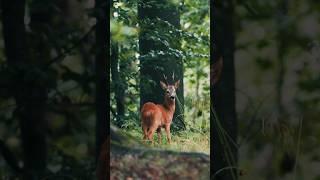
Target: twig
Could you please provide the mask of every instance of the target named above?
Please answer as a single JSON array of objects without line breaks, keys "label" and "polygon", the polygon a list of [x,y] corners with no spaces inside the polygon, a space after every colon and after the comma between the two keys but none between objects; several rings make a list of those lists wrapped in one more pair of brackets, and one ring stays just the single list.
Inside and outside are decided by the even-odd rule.
[{"label": "twig", "polygon": [[220,169],[214,174],[212,179],[214,180],[217,174],[221,173],[222,171],[230,169],[231,171],[231,169],[235,169],[239,170],[239,168],[234,166],[229,166],[231,167],[225,167]]}]

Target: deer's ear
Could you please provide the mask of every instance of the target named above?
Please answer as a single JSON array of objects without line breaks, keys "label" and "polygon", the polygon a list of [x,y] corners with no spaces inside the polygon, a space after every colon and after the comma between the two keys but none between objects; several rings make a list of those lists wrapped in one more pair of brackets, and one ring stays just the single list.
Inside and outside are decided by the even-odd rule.
[{"label": "deer's ear", "polygon": [[179,79],[177,82],[175,82],[174,86],[176,90],[179,86],[180,82],[180,81]]},{"label": "deer's ear", "polygon": [[166,90],[167,88],[167,86],[164,82],[160,81],[160,85],[163,90]]},{"label": "deer's ear", "polygon": [[218,61],[214,63],[211,68],[211,79],[213,83],[214,84],[215,84],[219,81],[223,67],[223,58],[221,57],[217,60]]}]

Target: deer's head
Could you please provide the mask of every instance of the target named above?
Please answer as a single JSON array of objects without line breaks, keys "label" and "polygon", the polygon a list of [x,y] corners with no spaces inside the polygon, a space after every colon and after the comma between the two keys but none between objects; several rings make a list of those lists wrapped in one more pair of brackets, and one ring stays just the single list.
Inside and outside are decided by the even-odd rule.
[{"label": "deer's head", "polygon": [[160,80],[160,84],[162,88],[165,92],[165,99],[168,100],[174,101],[176,97],[176,91],[179,86],[180,82],[180,80],[177,81],[173,84],[167,84],[161,81]]}]

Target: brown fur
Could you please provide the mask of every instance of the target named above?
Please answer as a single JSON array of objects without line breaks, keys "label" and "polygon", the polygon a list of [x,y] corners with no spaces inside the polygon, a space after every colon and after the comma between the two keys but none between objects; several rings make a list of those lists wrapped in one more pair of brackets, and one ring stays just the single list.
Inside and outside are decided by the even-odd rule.
[{"label": "brown fur", "polygon": [[174,88],[174,97],[175,95],[175,91],[178,87],[180,80],[173,85],[166,85],[162,82],[160,83],[163,89],[167,91],[164,98],[164,103],[162,104],[155,104],[151,102],[148,102],[144,104],[141,110],[141,119],[143,134],[143,140],[149,139],[153,144],[153,134],[157,131],[159,143],[161,143],[161,128],[164,128],[166,132],[168,143],[171,143],[170,127],[175,109],[175,99],[171,99],[170,97],[173,96],[171,92],[169,93],[168,91],[173,91]]}]

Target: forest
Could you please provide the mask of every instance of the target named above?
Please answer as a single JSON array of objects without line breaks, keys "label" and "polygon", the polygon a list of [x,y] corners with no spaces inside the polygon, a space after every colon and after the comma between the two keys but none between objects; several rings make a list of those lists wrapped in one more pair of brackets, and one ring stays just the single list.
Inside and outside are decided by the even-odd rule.
[{"label": "forest", "polygon": [[[141,178],[145,179],[162,178],[200,178],[200,176],[205,179],[209,177],[210,129],[210,44],[210,31],[209,1],[136,1],[113,1],[110,13],[111,52],[110,73],[110,123],[116,134],[111,136],[110,171],[110,179]],[[175,110],[170,129],[171,137],[171,144],[164,133],[160,141],[158,136],[154,139],[156,143],[143,146],[142,116],[140,112],[145,103],[150,102],[161,104],[165,103],[165,86],[173,85],[179,81],[179,84],[176,89]],[[159,169],[175,166],[182,161],[190,162],[177,168],[164,172]],[[117,140],[119,135],[127,137],[132,141],[125,139]],[[124,146],[129,148],[127,153],[123,152]],[[195,168],[193,164],[197,164],[199,170],[194,171]],[[207,163],[199,165],[202,160]],[[187,172],[188,169],[192,170],[191,174]],[[145,168],[149,169],[143,172]]]},{"label": "forest", "polygon": [[[111,134],[111,152],[110,161],[111,179],[124,178],[145,178],[160,177],[170,179],[184,178],[188,179],[209,179],[208,164],[210,163],[210,179],[216,179],[319,179],[319,126],[318,119],[320,113],[319,72],[319,41],[320,35],[319,12],[320,4],[315,1],[294,0],[264,1],[249,0],[245,1],[197,1],[181,0],[163,1],[159,0],[149,1],[140,0],[134,1],[120,1],[113,1],[110,13],[111,42],[110,91],[110,115],[111,127],[115,134]],[[177,94],[178,108],[172,123],[172,143],[168,144],[166,138],[162,137],[161,144],[142,146],[143,132],[141,128],[140,109],[146,101],[162,103],[164,93],[158,81],[167,79],[173,73],[184,82]],[[221,76],[220,70],[215,67],[223,61]]]},{"label": "forest", "polygon": [[[52,179],[108,179],[108,172],[111,179],[201,179],[230,180],[235,179],[252,180],[320,180],[320,136],[319,132],[320,102],[320,2],[312,0],[282,0],[274,1],[252,0],[241,1],[173,0],[1,0],[0,7],[0,179],[21,179],[25,180]],[[171,144],[163,132],[160,145],[155,132],[154,137],[155,143],[143,142],[143,131],[141,127],[141,107],[147,102],[163,103],[166,92],[159,81],[171,86],[180,79],[175,98],[176,107],[171,126]]]},{"label": "forest", "polygon": [[142,135],[140,115],[140,106],[149,101],[162,104],[165,92],[160,85],[160,81],[172,84],[180,79],[180,84],[177,90],[176,109],[175,115],[172,121],[173,144],[169,147],[181,151],[196,151],[209,153],[210,125],[210,88],[209,73],[210,69],[209,58],[209,6],[207,1],[201,1],[197,2],[189,1],[185,1],[183,6],[175,3],[179,2],[157,4],[154,1],[146,2],[135,1],[125,2],[114,2],[111,11],[111,59],[110,70],[111,74],[110,79],[110,98],[111,124],[121,129],[123,129],[138,139],[142,139]]}]

